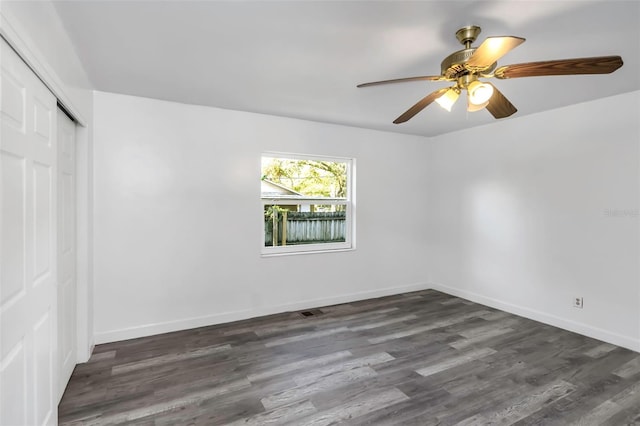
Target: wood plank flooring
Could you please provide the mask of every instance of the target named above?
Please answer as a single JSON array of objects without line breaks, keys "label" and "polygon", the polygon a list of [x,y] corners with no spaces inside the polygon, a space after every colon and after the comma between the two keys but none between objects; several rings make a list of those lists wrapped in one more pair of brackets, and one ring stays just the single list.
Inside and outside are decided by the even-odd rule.
[{"label": "wood plank flooring", "polygon": [[77,366],[59,407],[59,425],[97,425],[118,424],[141,425],[322,425],[339,424],[362,425],[486,425],[640,425],[640,354],[635,352],[430,290],[315,309],[313,316],[295,312],[96,346],[89,362]]}]

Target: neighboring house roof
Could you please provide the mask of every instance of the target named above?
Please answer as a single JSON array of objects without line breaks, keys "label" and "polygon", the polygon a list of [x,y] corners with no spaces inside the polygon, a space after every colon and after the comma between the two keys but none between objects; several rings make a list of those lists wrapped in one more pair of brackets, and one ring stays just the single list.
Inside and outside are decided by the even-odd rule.
[{"label": "neighboring house roof", "polygon": [[290,197],[295,196],[300,197],[304,197],[304,195],[280,184],[274,182],[267,179],[261,179],[261,197],[265,198],[284,197],[282,196]]}]

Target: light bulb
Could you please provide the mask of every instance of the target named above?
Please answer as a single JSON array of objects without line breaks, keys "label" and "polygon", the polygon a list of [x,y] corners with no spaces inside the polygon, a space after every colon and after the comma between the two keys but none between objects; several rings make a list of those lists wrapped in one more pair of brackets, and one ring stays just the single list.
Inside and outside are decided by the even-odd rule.
[{"label": "light bulb", "polygon": [[484,104],[489,101],[493,94],[493,86],[489,84],[481,82],[477,80],[470,83],[467,88],[468,94],[468,100],[470,104],[476,105],[480,105]]},{"label": "light bulb", "polygon": [[441,107],[450,112],[453,105],[459,97],[459,91],[452,87],[440,97],[435,100]]}]

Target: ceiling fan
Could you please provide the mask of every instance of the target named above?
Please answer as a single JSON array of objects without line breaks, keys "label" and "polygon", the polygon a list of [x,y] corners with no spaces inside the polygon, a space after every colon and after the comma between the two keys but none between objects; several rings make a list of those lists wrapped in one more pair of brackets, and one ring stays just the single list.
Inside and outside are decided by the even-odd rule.
[{"label": "ceiling fan", "polygon": [[436,90],[423,98],[392,122],[399,124],[407,121],[435,101],[449,112],[463,90],[467,92],[467,110],[473,112],[486,108],[496,119],[508,117],[518,111],[511,102],[491,83],[481,81],[480,78],[494,78],[503,79],[538,76],[590,74],[605,74],[613,72],[622,66],[623,62],[621,56],[610,56],[555,60],[515,64],[497,67],[497,60],[524,42],[524,38],[509,36],[489,37],[477,48],[471,46],[481,31],[479,26],[468,26],[458,30],[455,35],[464,48],[449,55],[441,62],[441,74],[437,76],[418,76],[358,84],[358,88],[385,84],[416,81],[443,81],[454,82],[453,86]]}]

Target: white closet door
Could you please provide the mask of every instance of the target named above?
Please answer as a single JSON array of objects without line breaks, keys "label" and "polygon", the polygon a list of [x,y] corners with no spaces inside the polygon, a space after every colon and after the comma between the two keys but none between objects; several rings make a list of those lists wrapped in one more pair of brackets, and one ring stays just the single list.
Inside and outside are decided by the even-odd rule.
[{"label": "white closet door", "polygon": [[57,343],[56,281],[57,277],[56,204],[56,99],[4,41],[0,40],[0,236],[0,425],[57,425],[57,372],[56,347]]},{"label": "white closet door", "polygon": [[58,337],[59,388],[58,393],[58,403],[63,394],[77,361],[76,347],[76,206],[75,189],[76,185],[75,160],[75,124],[65,113],[58,109],[57,117],[58,173]]}]

